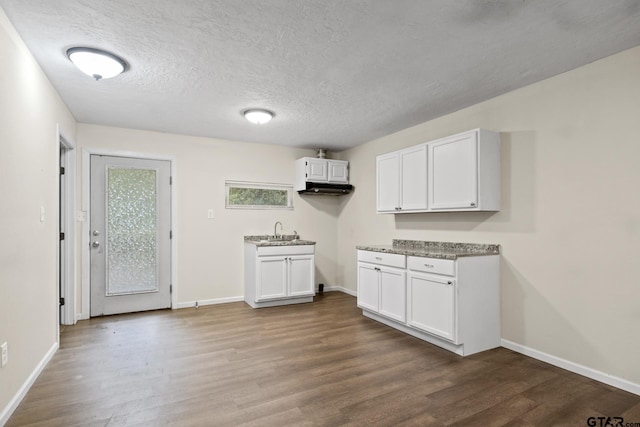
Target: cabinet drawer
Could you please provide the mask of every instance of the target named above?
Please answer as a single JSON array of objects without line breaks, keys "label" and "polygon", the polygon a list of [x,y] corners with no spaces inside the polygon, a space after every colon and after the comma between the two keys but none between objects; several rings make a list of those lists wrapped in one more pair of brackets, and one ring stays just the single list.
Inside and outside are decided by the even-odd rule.
[{"label": "cabinet drawer", "polygon": [[287,255],[293,255],[314,254],[315,245],[285,245],[283,246],[263,246],[257,247],[257,255],[260,256]]},{"label": "cabinet drawer", "polygon": [[387,253],[368,251],[358,250],[358,261],[400,268],[406,268],[406,259],[405,255]]},{"label": "cabinet drawer", "polygon": [[446,275],[451,276],[455,275],[455,260],[409,256],[407,260],[408,269],[411,270],[436,274]]}]

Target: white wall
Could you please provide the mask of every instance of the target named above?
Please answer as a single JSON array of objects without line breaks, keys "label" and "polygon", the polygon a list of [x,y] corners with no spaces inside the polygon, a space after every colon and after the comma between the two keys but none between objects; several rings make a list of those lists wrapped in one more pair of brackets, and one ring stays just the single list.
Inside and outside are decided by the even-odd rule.
[{"label": "white wall", "polygon": [[[178,243],[177,253],[178,271],[177,295],[179,304],[243,296],[243,236],[247,234],[272,234],[276,220],[283,223],[285,233],[290,234],[295,230],[305,239],[316,241],[316,283],[336,284],[336,269],[338,200],[334,197],[294,196],[294,211],[225,209],[225,180],[294,184],[294,159],[314,154],[311,150],[294,149],[289,147],[219,140],[83,124],[78,124],[78,144],[81,148],[114,150],[175,157],[177,164],[177,228],[174,233]],[[207,219],[207,211],[212,207],[215,219]]]},{"label": "white wall", "polygon": [[[342,153],[341,157],[351,161],[351,179],[357,189],[349,199],[341,203],[338,224],[339,247],[338,258],[339,266],[338,280],[351,290],[356,288],[356,244],[389,244],[393,238],[466,242],[497,243],[502,245],[502,338],[640,384],[638,357],[640,353],[640,265],[637,258],[640,244],[640,143],[638,136],[640,113],[640,51],[639,47],[443,117],[374,141]],[[502,132],[502,210],[498,213],[440,213],[381,215],[375,213],[375,156],[384,153],[478,127]]]},{"label": "white wall", "polygon": [[[0,370],[0,424],[12,399],[57,342],[57,304],[58,162],[59,158],[56,130],[58,122],[69,138],[75,138],[76,125],[75,121],[9,22],[0,8],[0,220],[0,343],[9,342],[9,363]],[[45,222],[40,221],[40,207],[45,211]]]}]

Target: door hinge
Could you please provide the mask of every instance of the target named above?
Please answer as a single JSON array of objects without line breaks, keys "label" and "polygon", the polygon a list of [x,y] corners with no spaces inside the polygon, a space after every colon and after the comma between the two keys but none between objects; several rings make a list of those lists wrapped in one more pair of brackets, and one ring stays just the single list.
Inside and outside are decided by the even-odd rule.
[{"label": "door hinge", "polygon": [[169,236],[170,239],[172,239],[173,233],[172,235],[172,231],[170,231]]},{"label": "door hinge", "polygon": [[173,289],[173,287],[171,283],[169,290],[170,293],[172,293]]},{"label": "door hinge", "polygon": [[305,162],[305,166],[308,166],[308,162],[306,160]]},{"label": "door hinge", "polygon": [[172,176],[170,176],[169,180],[169,184],[172,185]]},{"label": "door hinge", "polygon": [[61,306],[65,305],[65,299],[64,297],[60,297],[59,301],[59,305]]},{"label": "door hinge", "polygon": [[65,234],[64,232],[60,232],[60,239],[61,241],[65,240]]},{"label": "door hinge", "polygon": [[64,175],[65,173],[65,167],[62,167],[61,165],[60,170],[60,175]]},{"label": "door hinge", "polygon": [[307,172],[306,174],[305,172],[305,178],[309,177],[308,176]]}]

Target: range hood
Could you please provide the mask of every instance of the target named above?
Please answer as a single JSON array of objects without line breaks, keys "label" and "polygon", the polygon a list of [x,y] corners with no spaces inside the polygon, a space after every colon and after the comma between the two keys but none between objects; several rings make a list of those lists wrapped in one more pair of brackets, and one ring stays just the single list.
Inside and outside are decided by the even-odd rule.
[{"label": "range hood", "polygon": [[337,196],[344,195],[349,193],[353,190],[353,186],[349,184],[340,184],[326,183],[312,182],[306,181],[304,189],[298,191],[299,194],[312,195],[330,195]]}]

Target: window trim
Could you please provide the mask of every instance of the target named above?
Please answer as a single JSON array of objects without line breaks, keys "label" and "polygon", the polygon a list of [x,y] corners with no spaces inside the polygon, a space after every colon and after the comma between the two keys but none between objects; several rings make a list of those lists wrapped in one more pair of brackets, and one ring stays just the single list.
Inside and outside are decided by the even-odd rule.
[{"label": "window trim", "polygon": [[[263,210],[293,210],[293,185],[273,183],[267,183],[244,181],[239,181],[225,180],[225,208],[228,209]],[[246,188],[266,190],[287,190],[287,206],[269,205],[229,205],[229,194],[230,188]]]}]

